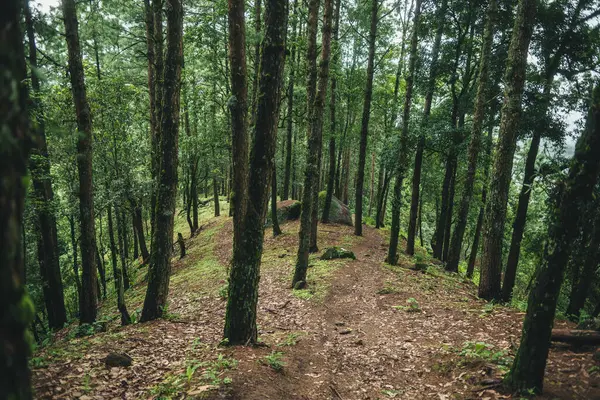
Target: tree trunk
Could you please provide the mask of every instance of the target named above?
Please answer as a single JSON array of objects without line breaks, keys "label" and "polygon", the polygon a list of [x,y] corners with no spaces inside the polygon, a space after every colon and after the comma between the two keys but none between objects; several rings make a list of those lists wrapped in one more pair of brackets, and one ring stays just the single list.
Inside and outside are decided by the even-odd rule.
[{"label": "tree trunk", "polygon": [[367,77],[361,126],[360,143],[355,198],[355,228],[354,233],[358,236],[362,236],[363,189],[367,146],[368,133],[371,110],[371,106],[373,87],[374,65],[378,17],[377,17],[379,5],[377,0],[372,0],[370,29],[369,38],[369,49],[367,69]]},{"label": "tree trunk", "polygon": [[282,232],[278,222],[277,213],[277,172],[275,166],[272,173],[271,192],[271,214],[273,233],[274,238],[282,233]]},{"label": "tree trunk", "polygon": [[[272,175],[278,124],[281,82],[283,81],[283,71],[287,22],[287,3],[275,0],[265,0],[265,36],[262,45],[258,94],[253,139],[253,147],[250,159],[249,177],[246,190],[238,194],[248,196],[246,209],[238,216],[242,217],[241,226],[234,227],[244,234],[234,244],[233,254],[229,282],[229,293],[225,321],[224,336],[231,345],[255,344],[257,340],[256,316],[258,297],[259,272],[264,238],[264,220],[266,215],[269,192],[268,188]],[[244,1],[229,0],[230,18],[230,45],[235,46],[235,41],[241,39],[239,45],[243,50],[245,34],[244,25]],[[232,70],[241,67],[238,71],[244,71],[245,59],[235,59],[236,49],[232,48],[230,53],[232,60]],[[232,72],[232,84],[244,81],[245,77]],[[247,150],[241,149],[242,154],[247,154]],[[234,130],[234,136],[240,132]],[[240,156],[234,152],[234,158]]]},{"label": "tree trunk", "polygon": [[408,132],[409,128],[410,112],[416,65],[419,24],[421,12],[421,0],[416,0],[411,38],[408,75],[406,78],[406,88],[403,115],[403,123],[401,137],[401,144],[399,150],[399,157],[395,173],[395,183],[393,192],[392,213],[392,220],[390,242],[386,262],[392,265],[396,265],[398,257],[397,255],[400,225],[400,212],[402,197],[402,186],[406,169],[406,163],[408,148]]},{"label": "tree trunk", "polygon": [[26,293],[23,275],[25,268],[21,248],[21,237],[25,192],[25,180],[31,142],[28,109],[28,92],[26,83],[26,71],[23,41],[20,29],[22,1],[9,0],[3,3],[0,15],[0,60],[2,60],[2,77],[0,81],[0,124],[2,131],[0,138],[0,179],[2,186],[0,193],[0,270],[0,319],[2,326],[0,330],[0,399],[31,399],[32,395],[29,369],[27,360],[32,348],[27,339],[27,330],[34,319],[35,314],[32,301]]},{"label": "tree trunk", "polygon": [[[438,69],[437,67],[441,41],[446,18],[447,0],[443,0],[437,11],[436,16],[437,28],[432,51],[428,82],[423,113],[423,119],[422,126],[427,126],[431,111],[431,107],[437,79]],[[420,198],[420,186],[423,156],[425,144],[425,136],[421,134],[418,141],[413,172],[411,203],[406,251],[406,253],[413,256],[416,231],[417,212],[419,208]]]},{"label": "tree trunk", "polygon": [[133,212],[132,216],[135,232],[137,234],[138,242],[142,258],[144,264],[148,262],[150,257],[146,244],[143,226],[143,220],[141,203],[131,197],[130,201]]},{"label": "tree trunk", "polygon": [[106,284],[105,270],[101,256],[97,245],[96,250],[96,261],[98,266],[98,270],[100,278],[100,283],[102,287],[102,290],[100,290],[100,286],[98,284],[98,301],[100,301],[102,297],[106,298],[107,293]]},{"label": "tree trunk", "polygon": [[80,304],[81,300],[81,282],[79,274],[78,258],[77,243],[76,233],[75,220],[73,216],[69,216],[70,233],[72,250],[73,254],[73,267],[74,279],[76,284],[78,299],[78,304],[79,308],[81,308]]},{"label": "tree trunk", "polygon": [[133,258],[134,260],[138,260],[139,256],[139,251],[138,238],[133,220],[133,211],[132,213],[132,217],[133,245]]},{"label": "tree trunk", "polygon": [[180,101],[179,103],[182,60],[182,28],[183,12],[181,0],[168,0],[167,13],[167,53],[165,59],[164,87],[162,113],[166,117],[161,119],[161,159],[155,218],[157,227],[162,227],[156,230],[152,246],[150,265],[148,275],[148,285],[141,317],[142,322],[159,318],[163,315],[167,300],[171,267],[170,259],[172,246],[174,217],[177,187],[178,145]]},{"label": "tree trunk", "polygon": [[536,6],[534,0],[520,0],[515,20],[508,56],[507,66],[504,79],[506,85],[502,110],[498,143],[495,155],[489,192],[490,200],[486,206],[483,231],[484,235],[479,290],[479,296],[485,299],[499,299],[501,294],[500,286],[502,261],[502,250],[508,193],[510,184],[517,134],[521,111],[521,105],[529,45],[532,34]]},{"label": "tree trunk", "polygon": [[451,161],[452,179],[451,177],[447,209],[446,221],[444,225],[445,229],[443,247],[441,260],[446,262],[448,258],[452,221],[454,201],[456,183],[457,165],[457,160],[454,156]]},{"label": "tree trunk", "polygon": [[588,294],[590,288],[595,278],[595,272],[599,264],[598,259],[600,244],[600,214],[598,214],[594,222],[594,228],[592,237],[587,250],[587,254],[579,278],[573,282],[566,314],[578,321],[581,309],[584,307]]},{"label": "tree trunk", "polygon": [[121,262],[121,275],[123,279],[123,284],[126,291],[130,288],[130,283],[127,271],[127,258],[125,252],[125,235],[124,237],[125,229],[125,223],[119,210],[115,207],[115,215],[117,222],[118,248],[119,255]]},{"label": "tree trunk", "polygon": [[[506,379],[510,388],[516,391],[527,391],[532,389],[536,392],[542,392],[544,375],[557,303],[565,268],[569,259],[572,243],[578,232],[578,225],[586,204],[591,200],[600,168],[600,85],[594,91],[585,131],[579,139],[569,169],[569,174],[556,197],[548,233],[549,238],[544,253],[544,261],[536,273],[529,296],[527,312],[524,321],[521,342],[511,370]],[[525,0],[520,4],[519,17],[524,13],[522,9],[528,10],[526,15],[533,15],[534,5]],[[518,20],[524,20],[521,16]]]},{"label": "tree trunk", "polygon": [[330,129],[329,152],[329,166],[326,195],[323,209],[322,220],[323,223],[328,223],[335,182],[336,168],[336,129],[337,131],[336,118],[337,75],[340,55],[339,42],[339,30],[340,8],[341,0],[336,0],[334,10],[332,36],[333,34],[332,51],[333,55],[332,60],[332,64],[333,70],[331,74],[330,112]]},{"label": "tree trunk", "polygon": [[287,109],[286,132],[286,142],[285,165],[283,191],[282,200],[288,200],[290,193],[290,182],[292,166],[292,159],[293,123],[294,88],[295,78],[296,31],[297,27],[298,15],[296,15],[297,10],[298,0],[294,0],[292,16],[292,31],[290,40],[287,47],[291,49],[290,59],[291,61],[289,64],[290,68],[289,75],[289,81],[287,91]]},{"label": "tree trunk", "polygon": [[82,265],[82,287],[80,303],[80,323],[94,323],[97,313],[97,269],[95,256],[95,234],[92,171],[92,124],[90,108],[87,99],[79,37],[76,7],[74,0],[63,0],[63,15],[65,27],[65,33],[68,51],[68,60],[72,92],[76,111],[78,136],[77,143],[77,165],[79,177],[80,231],[80,241]]},{"label": "tree trunk", "polygon": [[218,188],[219,189],[217,177],[213,175],[213,185],[214,215],[215,217],[219,217],[220,215],[219,190],[218,192]]},{"label": "tree trunk", "polygon": [[[329,61],[331,44],[333,0],[325,0],[323,17],[321,61],[318,76],[318,88],[314,99],[313,110],[309,114],[308,150],[306,168],[299,237],[299,246],[292,287],[303,287],[306,283],[306,276],[310,246],[311,227],[313,208],[319,205],[311,202],[317,189],[319,168],[319,154],[322,138],[323,117],[329,72]],[[309,29],[312,35],[310,24],[315,24],[314,37],[309,37],[309,49],[308,53],[309,61],[313,55],[316,68],[316,48],[312,51],[312,47],[316,45],[316,31],[318,8],[318,1],[313,5],[316,7],[308,12],[315,14],[309,16]],[[307,81],[311,82],[311,72]],[[307,89],[308,93],[310,99],[310,89]]]},{"label": "tree trunk", "polygon": [[121,315],[121,321],[122,325],[127,325],[132,321],[128,313],[124,300],[124,291],[122,270],[119,268],[117,260],[117,247],[115,243],[113,218],[110,204],[108,207],[108,220],[109,240],[113,273],[114,283],[115,289],[117,293],[117,307]]},{"label": "tree trunk", "polygon": [[30,105],[36,123],[33,127],[34,140],[35,144],[33,151],[34,157],[30,159],[29,166],[33,182],[37,220],[38,241],[37,250],[45,304],[47,312],[49,329],[61,329],[67,321],[66,311],[64,303],[63,287],[59,259],[57,225],[53,207],[54,194],[50,174],[50,164],[48,153],[45,130],[44,111],[38,98],[40,91],[40,84],[37,71],[37,50],[35,41],[34,28],[28,0],[24,7],[29,47],[29,61],[31,68],[31,86],[35,95],[32,99]]}]

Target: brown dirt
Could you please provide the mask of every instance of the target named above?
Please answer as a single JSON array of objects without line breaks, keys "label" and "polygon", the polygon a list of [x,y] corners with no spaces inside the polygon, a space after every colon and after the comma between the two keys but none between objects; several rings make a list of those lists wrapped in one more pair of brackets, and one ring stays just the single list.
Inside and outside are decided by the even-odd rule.
[{"label": "brown dirt", "polygon": [[[81,339],[62,339],[35,355],[45,359],[48,365],[34,369],[34,384],[37,398],[154,398],[153,390],[169,376],[183,375],[190,360],[213,361],[219,356],[239,360],[238,368],[219,371],[219,379],[230,378],[232,383],[207,391],[206,366],[201,366],[189,381],[185,381],[171,397],[256,400],[260,399],[319,400],[388,399],[443,399],[511,398],[480,384],[503,375],[502,369],[489,359],[469,358],[459,354],[465,342],[486,342],[492,354],[503,350],[510,356],[518,342],[523,314],[505,307],[490,307],[476,298],[474,285],[456,275],[448,275],[433,266],[425,273],[409,269],[412,261],[402,257],[403,265],[393,268],[382,264],[386,251],[385,239],[379,231],[365,227],[363,238],[355,238],[351,227],[336,225],[319,225],[319,248],[339,244],[354,251],[358,259],[333,263],[326,274],[317,279],[317,260],[309,272],[309,289],[315,291],[313,299],[302,299],[289,289],[297,247],[297,221],[282,225],[284,234],[274,239],[267,230],[261,277],[258,323],[260,338],[267,346],[254,348],[239,347],[227,348],[218,347],[222,332],[225,302],[217,292],[227,273],[223,270],[194,270],[210,251],[222,266],[227,266],[231,250],[231,221],[221,218],[206,226],[219,230],[208,237],[201,234],[188,242],[189,256],[175,266],[172,280],[169,311],[178,318],[120,328],[111,322],[108,332]],[[576,350],[569,347],[553,347],[549,358],[544,399],[600,399],[600,375],[588,372],[594,364],[590,351]],[[135,361],[129,369],[105,369],[102,359],[110,351],[126,351]],[[283,352],[283,372],[277,372],[264,363],[264,357],[274,351]],[[298,335],[297,345],[281,346],[293,332]],[[131,308],[139,304],[139,294],[129,302]],[[134,289],[143,292],[143,282]],[[411,299],[415,312],[409,312]]]}]

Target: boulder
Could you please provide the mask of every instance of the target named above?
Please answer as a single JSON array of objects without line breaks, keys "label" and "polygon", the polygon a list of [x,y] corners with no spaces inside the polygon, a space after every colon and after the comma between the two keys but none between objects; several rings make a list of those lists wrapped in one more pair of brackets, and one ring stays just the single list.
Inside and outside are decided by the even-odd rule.
[{"label": "boulder", "polygon": [[128,355],[124,353],[117,353],[113,352],[108,354],[104,360],[107,368],[118,367],[128,367],[132,365],[133,359]]},{"label": "boulder", "polygon": [[[277,213],[278,223],[281,224],[287,221],[299,219],[301,210],[301,202],[296,200],[285,200],[277,202]],[[266,225],[268,226],[272,225],[271,215],[270,208],[267,214],[267,218]]]},{"label": "boulder", "polygon": [[[334,223],[342,224],[344,225],[353,226],[352,215],[348,206],[334,196],[333,195],[331,205],[329,218],[329,222]],[[326,195],[326,191],[319,192],[319,218],[323,217],[322,216],[322,212],[324,207]]]},{"label": "boulder", "polygon": [[356,258],[353,252],[349,250],[345,249],[341,247],[331,247],[327,248],[321,257],[320,256],[321,260],[327,260],[345,258],[349,258],[355,260]]}]

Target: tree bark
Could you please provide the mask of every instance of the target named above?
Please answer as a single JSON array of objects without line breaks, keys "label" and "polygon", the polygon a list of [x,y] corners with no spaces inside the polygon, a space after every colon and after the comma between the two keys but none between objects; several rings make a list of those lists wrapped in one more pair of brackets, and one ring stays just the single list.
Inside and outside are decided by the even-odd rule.
[{"label": "tree bark", "polygon": [[360,143],[358,165],[355,195],[355,215],[354,234],[362,237],[363,190],[368,134],[369,124],[371,112],[371,106],[373,87],[374,67],[378,17],[378,13],[379,5],[378,0],[372,0],[370,29],[369,36],[369,48],[367,68],[367,76],[361,126]]},{"label": "tree bark", "polygon": [[2,326],[0,330],[0,399],[31,399],[32,395],[29,370],[27,358],[31,351],[26,333],[35,316],[33,304],[25,289],[23,275],[25,269],[23,256],[21,250],[21,237],[27,167],[31,143],[28,109],[28,91],[26,85],[26,70],[23,41],[20,28],[22,1],[9,0],[3,3],[0,15],[0,63],[2,67],[2,76],[0,80],[0,124],[3,132],[0,136],[0,178],[3,186],[0,192],[0,269],[0,319]]},{"label": "tree bark", "polygon": [[[306,282],[306,276],[310,246],[311,226],[313,210],[318,204],[313,203],[314,192],[318,191],[319,155],[322,139],[323,118],[329,73],[329,61],[331,46],[333,0],[325,0],[323,17],[321,58],[318,76],[318,88],[314,100],[312,110],[309,115],[308,149],[301,217],[299,236],[299,246],[294,274],[292,283],[292,287],[303,286]],[[309,31],[311,22],[317,25],[318,4],[317,0],[315,10],[309,11],[315,13],[314,20],[309,22]],[[316,33],[313,44],[313,38],[309,38],[309,47],[316,46]],[[309,60],[312,55],[312,50],[308,52]],[[311,82],[311,71],[308,80]]]},{"label": "tree bark", "polygon": [[490,200],[486,206],[484,221],[484,230],[483,251],[479,289],[479,297],[486,299],[500,299],[501,292],[500,287],[502,259],[502,250],[508,193],[511,178],[514,154],[516,146],[516,139],[521,111],[521,101],[524,85],[528,50],[533,28],[536,8],[535,0],[520,0],[515,20],[508,56],[507,66],[504,80],[506,84],[498,142],[493,167],[489,192]]},{"label": "tree bark", "polygon": [[[423,112],[423,119],[422,126],[427,126],[431,111],[431,107],[438,73],[438,62],[441,40],[446,18],[447,0],[443,0],[438,9],[436,15],[437,28],[432,51],[430,68],[424,107]],[[425,136],[421,134],[418,140],[413,173],[411,202],[407,242],[406,250],[407,254],[414,255],[417,216],[417,212],[419,208],[421,172],[422,170],[423,154],[425,145]]]},{"label": "tree bark", "polygon": [[286,143],[285,164],[282,200],[288,200],[290,193],[290,183],[292,163],[293,119],[294,92],[295,74],[296,33],[297,27],[298,15],[296,15],[298,0],[294,0],[291,22],[292,28],[291,38],[288,44],[288,48],[290,49],[289,80],[287,91],[287,109],[286,132]]},{"label": "tree bark", "polygon": [[80,323],[94,323],[97,313],[97,269],[95,256],[95,231],[92,176],[92,122],[89,104],[87,99],[79,37],[75,0],[63,0],[63,13],[68,54],[71,87],[76,111],[78,136],[77,143],[77,165],[79,177],[80,231],[80,242],[82,265],[82,287],[80,303]]},{"label": "tree bark", "polygon": [[45,130],[44,112],[41,102],[37,100],[40,93],[40,84],[37,71],[37,51],[33,24],[29,1],[26,1],[24,7],[29,47],[29,61],[31,68],[31,86],[35,95],[30,104],[32,113],[36,123],[33,127],[34,138],[33,156],[29,161],[29,166],[33,182],[37,220],[38,241],[37,250],[45,304],[47,312],[49,329],[61,329],[67,321],[59,259],[57,225],[54,210],[54,194],[50,174],[50,164],[48,153]]},{"label": "tree bark", "polygon": [[330,129],[329,152],[329,166],[326,195],[323,209],[322,220],[323,223],[328,223],[335,182],[336,166],[336,133],[337,128],[336,119],[337,73],[340,55],[339,42],[339,31],[340,9],[341,0],[336,0],[334,10],[332,34],[333,38],[332,47],[332,64],[333,70],[331,74],[330,113]]},{"label": "tree bark", "polygon": [[177,185],[178,148],[181,74],[183,56],[182,51],[182,38],[183,10],[181,0],[168,0],[167,13],[167,53],[165,58],[164,85],[162,113],[165,117],[161,119],[161,159],[155,218],[157,227],[162,227],[156,230],[152,246],[150,265],[148,275],[148,285],[141,317],[142,322],[162,317],[165,310],[168,295],[171,266],[170,262],[173,236],[173,230]]},{"label": "tree bark", "polygon": [[[497,9],[497,4],[496,0],[491,0],[488,5],[482,45],[479,69],[479,77],[477,93],[471,133],[471,139],[468,150],[468,159],[467,172],[463,188],[463,193],[459,204],[459,208],[456,225],[452,238],[447,262],[446,266],[446,270],[453,272],[458,272],[458,266],[460,259],[460,253],[468,218],[469,210],[472,199],[478,161],[481,145],[481,139],[483,128],[484,117],[486,106],[486,101],[489,97],[488,88],[490,60],[493,41],[493,34]],[[479,244],[474,242],[474,246]]]},{"label": "tree bark", "polygon": [[[229,282],[229,293],[225,321],[224,336],[231,345],[255,344],[257,339],[256,311],[257,313],[259,274],[264,238],[264,223],[269,195],[269,183],[272,178],[279,113],[281,82],[282,84],[287,23],[287,3],[276,0],[265,0],[265,35],[262,46],[257,106],[250,163],[250,173],[247,186],[247,206],[242,215],[242,226],[237,227],[243,234],[234,246]],[[230,44],[241,38],[240,46],[244,47],[244,1],[230,0]],[[232,70],[246,62],[242,59],[235,62],[232,56]],[[231,24],[239,24],[232,32]],[[232,83],[236,81],[236,74],[232,74]]]},{"label": "tree bark", "polygon": [[[556,307],[565,269],[569,258],[572,244],[578,232],[578,222],[585,207],[591,200],[600,169],[600,85],[594,91],[585,131],[579,139],[570,166],[568,176],[562,186],[553,208],[548,232],[549,238],[544,253],[544,261],[536,273],[529,296],[527,312],[524,321],[520,346],[509,374],[506,379],[509,387],[516,391],[527,391],[532,389],[536,392],[541,392],[543,387],[544,374],[550,343]],[[528,8],[527,0],[521,7]]]},{"label": "tree bark", "polygon": [[144,264],[148,262],[150,257],[149,252],[147,248],[146,243],[143,226],[143,222],[141,202],[132,198],[131,197],[130,201],[133,212],[132,217],[135,230],[135,234],[137,235],[140,251],[142,258]]},{"label": "tree bark", "polygon": [[406,78],[406,88],[403,115],[403,122],[399,152],[399,159],[396,167],[392,206],[392,220],[390,242],[386,262],[392,265],[396,265],[398,258],[397,254],[400,228],[400,211],[402,198],[402,187],[404,178],[406,171],[406,164],[408,148],[408,135],[410,116],[410,112],[416,65],[418,37],[422,0],[416,0],[413,21],[413,26],[411,36],[408,76]]},{"label": "tree bark", "polygon": [[271,214],[273,233],[274,238],[282,233],[282,232],[278,222],[277,213],[277,172],[275,166],[272,173],[271,192]]}]

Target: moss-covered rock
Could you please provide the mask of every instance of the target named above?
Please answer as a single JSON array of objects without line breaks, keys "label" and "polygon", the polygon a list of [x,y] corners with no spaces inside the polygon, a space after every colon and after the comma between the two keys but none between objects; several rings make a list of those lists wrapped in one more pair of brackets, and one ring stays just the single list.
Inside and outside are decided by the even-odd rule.
[{"label": "moss-covered rock", "polygon": [[320,258],[323,260],[327,260],[345,258],[349,258],[355,260],[356,258],[353,252],[349,250],[345,249],[341,247],[328,247]]},{"label": "moss-covered rock", "polygon": [[[334,196],[333,196],[330,210],[329,221],[331,223],[335,223],[353,226],[352,217],[350,210],[347,205],[346,205]],[[322,216],[322,212],[324,207],[326,195],[326,191],[319,192],[319,218],[323,217]]]},{"label": "moss-covered rock", "polygon": [[[301,209],[301,202],[296,200],[285,200],[277,203],[277,213],[278,223],[281,224],[291,220],[295,220],[300,217]],[[270,211],[267,215],[267,219],[266,224],[268,226],[272,225],[271,214]]]}]

